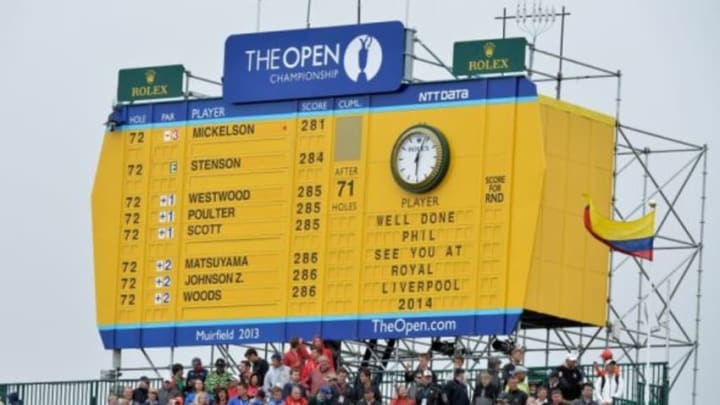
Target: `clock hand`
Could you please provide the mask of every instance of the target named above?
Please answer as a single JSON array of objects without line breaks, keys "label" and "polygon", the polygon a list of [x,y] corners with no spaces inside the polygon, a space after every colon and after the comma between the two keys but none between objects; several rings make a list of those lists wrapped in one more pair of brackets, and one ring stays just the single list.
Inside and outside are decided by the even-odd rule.
[{"label": "clock hand", "polygon": [[424,138],[422,141],[415,158],[414,160],[415,166],[415,177],[416,181],[418,180],[419,166],[419,160],[420,154],[427,138]]}]

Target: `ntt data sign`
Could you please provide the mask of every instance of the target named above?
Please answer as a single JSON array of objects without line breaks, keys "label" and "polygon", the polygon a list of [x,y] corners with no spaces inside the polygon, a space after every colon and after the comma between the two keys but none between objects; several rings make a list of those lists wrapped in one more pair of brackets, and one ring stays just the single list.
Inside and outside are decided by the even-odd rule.
[{"label": "ntt data sign", "polygon": [[405,30],[400,21],[366,24],[236,35],[231,36],[226,40],[223,88],[223,96],[226,102],[238,103],[342,95],[391,92],[397,90],[402,83],[404,70]]}]

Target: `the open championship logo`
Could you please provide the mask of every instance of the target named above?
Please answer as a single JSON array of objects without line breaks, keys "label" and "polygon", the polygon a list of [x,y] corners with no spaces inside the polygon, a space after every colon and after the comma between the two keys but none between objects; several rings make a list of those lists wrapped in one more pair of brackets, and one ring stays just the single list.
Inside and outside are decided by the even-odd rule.
[{"label": "the open championship logo", "polygon": [[368,35],[359,35],[350,41],[345,51],[343,63],[346,75],[353,81],[361,83],[371,81],[378,73],[382,64],[383,54],[381,44],[375,37]]}]

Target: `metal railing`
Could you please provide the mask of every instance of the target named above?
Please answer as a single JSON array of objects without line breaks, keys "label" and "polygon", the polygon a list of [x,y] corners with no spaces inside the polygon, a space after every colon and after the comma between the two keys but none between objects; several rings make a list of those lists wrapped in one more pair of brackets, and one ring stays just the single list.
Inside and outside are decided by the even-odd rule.
[{"label": "metal railing", "polygon": [[[25,405],[104,405],[110,393],[121,394],[123,387],[127,386],[134,387],[137,383],[137,379],[112,381],[96,380],[16,383],[6,384],[0,384],[0,398],[6,399],[8,393],[17,392]],[[615,401],[615,405],[633,405],[644,404],[644,380],[634,366],[621,363],[620,367],[625,386],[625,391],[621,398]],[[652,363],[650,373],[650,388],[651,402],[655,405],[667,405],[669,401],[669,389],[667,363]],[[384,372],[376,378],[385,403],[389,403],[389,399],[394,395],[396,384],[406,381],[404,371],[396,370]],[[552,368],[530,368],[527,380],[544,383]],[[436,372],[439,383],[452,379],[452,370],[442,370]],[[581,369],[588,380],[593,381],[596,375],[593,366],[581,366]],[[472,390],[478,374],[480,370],[469,370],[466,377]],[[152,379],[150,385],[159,388],[161,384],[162,379]]]}]

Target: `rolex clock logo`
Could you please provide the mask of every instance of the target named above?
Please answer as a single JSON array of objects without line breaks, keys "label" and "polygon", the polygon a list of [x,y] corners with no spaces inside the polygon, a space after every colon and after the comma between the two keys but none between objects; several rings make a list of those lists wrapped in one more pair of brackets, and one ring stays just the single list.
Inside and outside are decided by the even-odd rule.
[{"label": "rolex clock logo", "polygon": [[346,47],[343,61],[343,65],[346,75],[354,82],[362,83],[371,81],[378,73],[382,65],[383,56],[383,52],[381,44],[375,37],[368,35],[359,35],[351,40]]},{"label": "rolex clock logo", "polygon": [[146,83],[149,85],[151,85],[155,82],[156,74],[155,70],[150,69],[145,72]]},{"label": "rolex clock logo", "polygon": [[483,48],[485,57],[489,59],[493,57],[495,50],[495,44],[491,42],[487,42],[484,46]]}]

